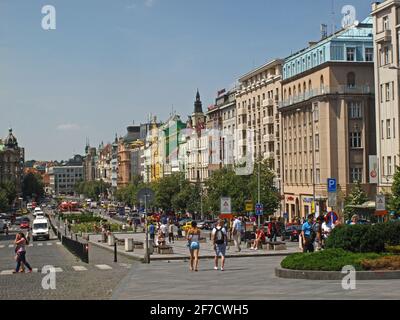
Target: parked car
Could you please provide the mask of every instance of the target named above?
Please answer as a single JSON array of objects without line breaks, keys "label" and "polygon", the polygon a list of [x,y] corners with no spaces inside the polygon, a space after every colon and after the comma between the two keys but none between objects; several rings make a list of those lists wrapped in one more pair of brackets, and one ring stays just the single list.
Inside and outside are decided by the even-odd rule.
[{"label": "parked car", "polygon": [[289,239],[291,242],[295,241],[299,241],[299,236],[302,230],[302,226],[300,225],[291,225],[286,228],[284,234],[285,239]]},{"label": "parked car", "polygon": [[212,230],[214,227],[217,221],[213,220],[205,220],[202,225],[203,226],[198,228],[202,229],[207,230]]}]

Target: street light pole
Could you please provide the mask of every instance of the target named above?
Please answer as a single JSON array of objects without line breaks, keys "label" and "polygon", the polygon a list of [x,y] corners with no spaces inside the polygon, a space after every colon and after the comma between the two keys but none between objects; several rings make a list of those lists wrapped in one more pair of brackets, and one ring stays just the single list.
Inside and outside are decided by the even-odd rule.
[{"label": "street light pole", "polygon": [[147,193],[144,197],[145,199],[145,213],[144,211],[145,217],[145,239],[146,237],[145,246],[145,251],[144,262],[146,263],[150,263],[149,247],[148,230],[148,223],[147,206],[147,195],[148,197]]},{"label": "street light pole", "polygon": [[[258,204],[262,203],[261,202],[260,195],[260,171],[261,167],[260,158],[258,160]],[[262,216],[258,215],[258,228],[260,228],[261,222],[261,217]]]}]

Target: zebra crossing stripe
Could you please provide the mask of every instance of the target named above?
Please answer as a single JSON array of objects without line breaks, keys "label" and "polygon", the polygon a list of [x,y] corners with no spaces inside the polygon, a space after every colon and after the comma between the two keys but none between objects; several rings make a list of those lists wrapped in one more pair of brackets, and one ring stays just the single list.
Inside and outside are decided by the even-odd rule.
[{"label": "zebra crossing stripe", "polygon": [[11,244],[7,246],[10,248],[13,248],[14,246],[15,245]]},{"label": "zebra crossing stripe", "polygon": [[52,246],[52,243],[47,243],[47,246]]},{"label": "zebra crossing stripe", "polygon": [[38,268],[32,268],[32,270],[34,273],[38,273]]},{"label": "zebra crossing stripe", "polygon": [[63,269],[59,267],[56,267],[54,268],[55,272],[63,272]]},{"label": "zebra crossing stripe", "polygon": [[3,271],[2,272],[1,270],[0,275],[12,275],[14,270],[5,270]]},{"label": "zebra crossing stripe", "polygon": [[107,265],[103,264],[104,265],[96,265],[94,266],[101,270],[110,270],[113,268]]},{"label": "zebra crossing stripe", "polygon": [[28,247],[33,247],[33,244],[29,244]]},{"label": "zebra crossing stripe", "polygon": [[38,243],[37,246],[43,246],[43,244],[42,243]]},{"label": "zebra crossing stripe", "polygon": [[73,266],[72,269],[73,267],[74,271],[87,271],[88,269],[86,267],[82,266]]},{"label": "zebra crossing stripe", "polygon": [[61,245],[63,243],[59,242],[56,242],[57,245]]},{"label": "zebra crossing stripe", "polygon": [[0,245],[0,248],[4,248],[5,246],[4,245]]}]

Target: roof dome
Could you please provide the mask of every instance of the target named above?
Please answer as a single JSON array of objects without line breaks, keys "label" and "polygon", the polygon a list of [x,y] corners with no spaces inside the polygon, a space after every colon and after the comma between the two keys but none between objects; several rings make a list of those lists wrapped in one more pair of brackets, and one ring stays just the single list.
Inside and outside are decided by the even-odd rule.
[{"label": "roof dome", "polygon": [[15,137],[12,132],[12,130],[10,127],[9,131],[9,135],[5,138],[4,143],[4,145],[8,148],[16,148],[18,147],[18,143],[16,138]]}]

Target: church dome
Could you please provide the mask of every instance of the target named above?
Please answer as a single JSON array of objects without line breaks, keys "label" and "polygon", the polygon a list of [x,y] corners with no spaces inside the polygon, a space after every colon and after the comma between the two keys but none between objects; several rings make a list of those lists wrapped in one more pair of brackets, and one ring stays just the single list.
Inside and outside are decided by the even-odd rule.
[{"label": "church dome", "polygon": [[5,147],[10,148],[16,148],[18,147],[18,143],[16,137],[13,135],[11,127],[9,130],[9,135],[5,138],[4,143]]}]

